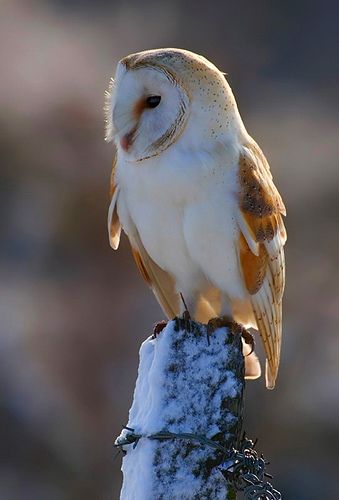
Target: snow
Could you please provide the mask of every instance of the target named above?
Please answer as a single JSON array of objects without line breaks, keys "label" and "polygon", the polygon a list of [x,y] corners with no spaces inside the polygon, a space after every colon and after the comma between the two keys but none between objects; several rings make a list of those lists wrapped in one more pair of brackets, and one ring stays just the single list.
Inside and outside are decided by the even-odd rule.
[{"label": "snow", "polygon": [[[241,425],[241,397],[243,389],[243,358],[241,352],[241,342],[224,328],[214,331],[208,344],[206,325],[195,324],[195,331],[189,333],[183,330],[176,331],[176,321],[171,321],[156,339],[149,338],[143,342],[140,351],[140,361],[133,402],[130,412],[127,426],[143,436],[135,446],[131,444],[123,447],[127,452],[123,459],[122,471],[124,476],[121,500],[142,500],[212,498],[216,500],[227,498],[227,485],[217,467],[211,468],[206,462],[207,458],[216,457],[216,450],[205,444],[185,439],[153,440],[146,437],[161,431],[176,433],[192,433],[211,439],[220,432],[231,443],[233,435],[229,431],[236,431]],[[130,431],[124,430],[118,440],[123,437]]]}]

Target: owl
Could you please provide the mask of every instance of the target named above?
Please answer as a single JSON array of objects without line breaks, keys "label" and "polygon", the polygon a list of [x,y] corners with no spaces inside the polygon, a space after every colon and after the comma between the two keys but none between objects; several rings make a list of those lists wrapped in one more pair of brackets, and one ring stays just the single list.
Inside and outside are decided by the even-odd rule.
[{"label": "owl", "polygon": [[[106,108],[107,140],[113,140],[116,151],[111,179],[111,199],[108,216],[109,239],[114,250],[118,248],[122,228],[128,237],[136,264],[169,319],[180,316],[184,308],[181,294],[195,320],[206,323],[216,316],[230,318],[246,327],[255,327],[260,333],[266,356],[266,387],[274,389],[279,366],[282,332],[282,301],[285,279],[284,247],[286,235],[282,217],[286,214],[283,201],[273,182],[269,165],[261,149],[248,133],[240,116],[234,96],[224,74],[204,57],[185,50],[169,48],[145,51],[127,56],[119,62],[108,92]],[[257,378],[261,371],[258,359],[254,352],[245,357],[246,378]]]}]

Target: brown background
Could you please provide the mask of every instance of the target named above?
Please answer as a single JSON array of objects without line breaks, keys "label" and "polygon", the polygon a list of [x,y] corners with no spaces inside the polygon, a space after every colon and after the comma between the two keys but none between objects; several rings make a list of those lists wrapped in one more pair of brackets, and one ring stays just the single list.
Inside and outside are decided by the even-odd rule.
[{"label": "brown background", "polygon": [[1,150],[0,341],[0,438],[0,499],[85,500],[118,498],[120,483],[120,456],[114,461],[113,439],[126,421],[137,370],[139,344],[163,314],[134,267],[125,238],[117,254],[109,249],[106,231],[106,219],[112,147],[103,142],[103,94],[118,59],[131,52],[162,46],[179,46],[204,54],[227,72],[247,128],[260,143],[268,157],[278,186],[288,207],[287,286],[284,307],[284,341],[281,370],[276,391],[266,392],[262,380],[247,385],[245,429],[251,436],[260,438],[258,447],[271,461],[270,471],[275,475],[274,484],[285,493],[286,500],[334,499],[338,483],[339,391],[338,190],[338,62],[336,50],[338,43],[338,2],[332,1],[209,1],[74,1],[2,0],[0,7],[0,146]]}]

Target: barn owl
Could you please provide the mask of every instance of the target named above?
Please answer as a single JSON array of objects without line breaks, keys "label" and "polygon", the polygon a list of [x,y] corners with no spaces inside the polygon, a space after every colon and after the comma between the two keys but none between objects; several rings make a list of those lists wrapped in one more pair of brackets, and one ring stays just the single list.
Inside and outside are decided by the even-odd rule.
[{"label": "barn owl", "polygon": [[[282,299],[285,278],[284,247],[286,235],[282,217],[286,213],[283,201],[273,182],[268,162],[258,145],[247,132],[240,116],[234,96],[224,74],[205,58],[186,50],[169,48],[145,51],[127,56],[119,62],[108,92],[106,108],[107,140],[114,140],[116,151],[111,179],[111,199],[108,216],[110,245],[117,250],[122,227],[128,237],[137,266],[154,293],[167,317],[171,319],[183,313],[181,293],[196,321],[206,322],[221,315],[232,318],[246,327],[254,327],[259,331],[266,354],[266,386],[273,390],[279,366],[282,330]],[[247,378],[260,377],[260,363],[253,352],[245,360]]]}]

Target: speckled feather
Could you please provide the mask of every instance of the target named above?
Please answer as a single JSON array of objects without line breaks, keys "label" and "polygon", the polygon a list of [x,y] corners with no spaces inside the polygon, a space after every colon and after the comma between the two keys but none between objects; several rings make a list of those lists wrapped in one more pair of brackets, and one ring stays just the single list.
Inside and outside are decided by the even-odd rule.
[{"label": "speckled feather", "polygon": [[[112,173],[109,218],[110,239],[113,248],[117,248],[122,227],[130,240],[137,265],[169,318],[183,312],[178,293],[183,293],[190,310],[198,320],[205,321],[220,313],[233,315],[236,320],[248,326],[257,327],[262,337],[267,359],[266,386],[273,389],[278,370],[281,346],[281,304],[284,285],[284,246],[286,235],[282,219],[286,209],[273,182],[268,163],[259,147],[248,134],[243,124],[232,92],[223,74],[210,62],[203,57],[181,49],[158,49],[130,55],[120,61],[107,103],[107,139],[114,139],[117,151],[117,161]],[[260,375],[260,364],[253,353],[246,361],[252,379]],[[148,109],[146,98],[151,95],[161,96],[161,104],[154,109]]]}]

